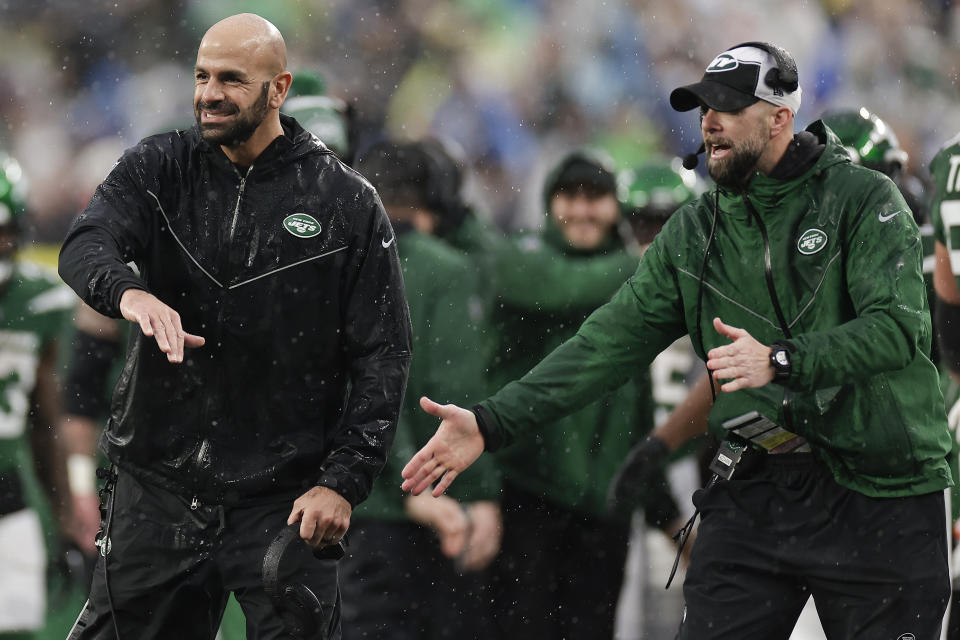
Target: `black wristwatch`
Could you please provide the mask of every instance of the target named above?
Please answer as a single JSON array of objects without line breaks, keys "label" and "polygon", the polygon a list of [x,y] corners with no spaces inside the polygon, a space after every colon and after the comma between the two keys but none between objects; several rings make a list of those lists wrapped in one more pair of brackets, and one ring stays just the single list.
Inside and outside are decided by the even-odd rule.
[{"label": "black wristwatch", "polygon": [[792,372],[792,363],[790,349],[785,344],[779,344],[775,342],[771,345],[770,362],[774,370],[774,383],[783,384],[789,379]]}]

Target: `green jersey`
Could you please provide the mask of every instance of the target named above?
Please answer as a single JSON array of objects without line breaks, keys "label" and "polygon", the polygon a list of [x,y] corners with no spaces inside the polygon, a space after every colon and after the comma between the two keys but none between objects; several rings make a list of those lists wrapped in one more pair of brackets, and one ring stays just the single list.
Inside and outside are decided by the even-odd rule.
[{"label": "green jersey", "polygon": [[[924,247],[924,276],[931,278],[935,262],[934,241],[938,241],[946,247],[949,255],[951,272],[960,288],[960,180],[960,135],[947,142],[934,157],[930,166],[931,177],[934,183],[934,193],[930,208],[930,224],[920,228],[922,233],[927,228]],[[957,384],[949,375],[945,366],[939,364],[941,371],[941,386],[948,408],[953,405],[957,397]],[[952,514],[954,521],[960,516],[960,487],[954,486],[952,494]],[[955,473],[960,450],[960,445],[954,433],[951,467]],[[930,300],[932,305],[937,303],[936,296],[931,293]]]},{"label": "green jersey", "polygon": [[946,246],[949,253],[951,269],[960,287],[960,135],[949,141],[935,156],[930,165],[930,173],[935,185],[935,193],[930,212],[934,238]]},{"label": "green jersey", "polygon": [[6,292],[0,296],[0,474],[11,468],[28,468],[24,463],[27,452],[27,425],[38,367],[43,353],[54,343],[75,304],[76,296],[51,273],[29,262],[16,265]]}]

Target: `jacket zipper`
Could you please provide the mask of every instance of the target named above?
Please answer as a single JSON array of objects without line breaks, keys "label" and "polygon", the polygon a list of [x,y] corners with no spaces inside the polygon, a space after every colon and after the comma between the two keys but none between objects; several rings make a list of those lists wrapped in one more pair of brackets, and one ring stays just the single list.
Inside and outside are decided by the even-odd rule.
[{"label": "jacket zipper", "polygon": [[240,177],[240,181],[238,194],[229,231],[228,239],[229,243],[228,252],[228,257],[234,239],[238,223],[240,207],[246,184],[246,180],[253,168],[252,164],[247,170],[245,174],[240,175],[238,169],[237,172]]},{"label": "jacket zipper", "polygon": [[[229,271],[230,259],[237,228],[239,221],[240,210],[247,180],[253,168],[252,164],[243,175],[236,167],[233,168],[240,179],[238,192],[228,233],[226,252],[226,263],[223,267],[223,271],[226,278],[230,277]],[[220,329],[223,325],[224,299],[225,289],[222,285],[219,292],[217,330],[215,337],[215,344],[219,345],[222,338]],[[210,442],[205,436],[196,455],[195,463],[199,475],[205,464],[205,459],[209,452]],[[210,421],[210,417],[213,412],[211,405],[214,398],[223,397],[221,393],[210,393],[205,407],[203,422],[205,432]],[[200,504],[198,497],[194,495],[190,506],[191,510],[196,510]],[[217,387],[222,389],[223,383],[222,378],[217,380]]]},{"label": "jacket zipper", "polygon": [[[757,222],[764,247],[764,262],[765,278],[772,303],[783,333],[787,339],[793,338],[779,302],[775,287],[772,270],[772,260],[769,240],[765,225],[747,195],[743,194],[743,199],[747,210]],[[792,420],[790,414],[790,407],[792,396],[791,390],[785,386],[782,404],[785,425],[788,431],[793,431]]]}]

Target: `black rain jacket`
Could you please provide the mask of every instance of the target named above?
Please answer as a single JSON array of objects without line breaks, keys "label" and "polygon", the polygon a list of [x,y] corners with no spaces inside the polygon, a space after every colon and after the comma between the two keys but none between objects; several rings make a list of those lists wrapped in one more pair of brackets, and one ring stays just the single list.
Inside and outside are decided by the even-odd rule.
[{"label": "black rain jacket", "polygon": [[291,118],[281,115],[285,135],[274,140],[247,171],[236,168],[218,146],[205,143],[196,128],[148,137],[126,152],[71,227],[60,253],[59,273],[84,301],[103,314],[118,318],[121,293],[130,288],[145,289],[179,312],[184,330],[205,337],[205,347],[186,350],[183,364],[170,364],[151,336],[132,330],[125,367],[116,388],[101,447],[112,462],[133,474],[207,502],[237,502],[298,493],[318,484],[334,489],[355,506],[367,496],[392,442],[410,362],[410,322],[393,231],[374,188]]}]

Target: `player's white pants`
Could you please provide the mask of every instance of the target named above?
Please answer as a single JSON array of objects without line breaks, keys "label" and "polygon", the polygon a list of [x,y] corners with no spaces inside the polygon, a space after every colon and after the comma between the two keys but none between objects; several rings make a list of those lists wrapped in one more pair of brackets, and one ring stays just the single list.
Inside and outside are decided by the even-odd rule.
[{"label": "player's white pants", "polygon": [[47,557],[40,522],[36,512],[29,509],[23,509],[0,517],[0,633],[10,631],[32,631],[42,627],[46,605],[45,580]]}]

